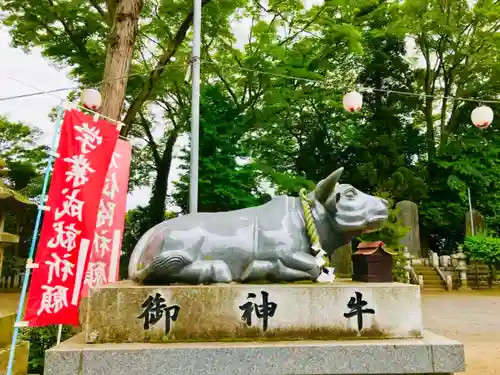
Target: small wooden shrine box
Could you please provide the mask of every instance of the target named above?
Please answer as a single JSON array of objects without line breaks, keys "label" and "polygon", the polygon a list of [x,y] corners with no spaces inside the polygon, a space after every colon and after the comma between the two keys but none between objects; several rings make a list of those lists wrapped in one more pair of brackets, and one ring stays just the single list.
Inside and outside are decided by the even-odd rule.
[{"label": "small wooden shrine box", "polygon": [[375,242],[362,242],[358,245],[357,250],[352,256],[353,270],[352,280],[362,282],[393,282],[392,267],[392,256],[395,254],[384,248],[385,244],[381,241],[377,241]]}]

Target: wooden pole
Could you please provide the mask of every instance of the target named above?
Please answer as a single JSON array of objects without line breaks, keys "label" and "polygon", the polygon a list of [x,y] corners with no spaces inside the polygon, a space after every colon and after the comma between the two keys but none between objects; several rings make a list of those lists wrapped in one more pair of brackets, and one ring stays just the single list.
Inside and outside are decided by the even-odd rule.
[{"label": "wooden pole", "polygon": [[102,97],[102,105],[100,111],[101,114],[109,118],[120,120],[124,102],[129,72],[133,56],[134,46],[138,30],[138,24],[141,12],[144,4],[144,0],[108,0],[108,6],[111,28],[108,38],[108,42],[103,79],[103,83],[100,89]]}]

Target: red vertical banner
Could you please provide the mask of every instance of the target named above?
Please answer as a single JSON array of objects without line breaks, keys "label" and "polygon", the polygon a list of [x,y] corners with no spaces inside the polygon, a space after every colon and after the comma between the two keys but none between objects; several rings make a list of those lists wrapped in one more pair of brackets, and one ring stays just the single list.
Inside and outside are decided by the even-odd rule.
[{"label": "red vertical banner", "polygon": [[48,194],[47,209],[44,216],[34,263],[37,267],[33,269],[27,300],[27,304],[24,319],[31,326],[43,326],[53,324],[68,324],[77,326],[79,324],[78,313],[81,292],[95,230],[100,197],[105,183],[106,176],[119,133],[115,125],[102,119],[94,123],[93,118],[74,109],[66,111],[61,129],[60,138],[50,186]]},{"label": "red vertical banner", "polygon": [[118,140],[112,157],[101,198],[98,211],[97,218],[95,235],[82,291],[82,297],[87,297],[89,288],[104,284],[118,281],[119,275],[119,264],[121,253],[121,249],[126,211],[126,205],[132,149],[130,144],[126,141],[122,140]]}]

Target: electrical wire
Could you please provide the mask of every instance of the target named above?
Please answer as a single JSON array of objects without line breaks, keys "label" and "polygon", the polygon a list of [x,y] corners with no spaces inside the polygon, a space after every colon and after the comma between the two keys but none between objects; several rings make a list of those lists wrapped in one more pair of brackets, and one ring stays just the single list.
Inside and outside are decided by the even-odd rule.
[{"label": "electrical wire", "polygon": [[[465,101],[483,103],[491,103],[500,104],[500,100],[486,100],[470,97],[470,98],[453,96],[433,95],[423,93],[418,93],[406,91],[402,91],[386,89],[381,89],[363,86],[361,86],[357,89],[361,92],[371,92],[369,91],[383,92],[389,94],[393,93],[394,94],[425,98],[458,100]],[[294,80],[298,80],[315,83],[320,83],[325,84],[324,80],[292,76],[258,70],[242,67],[236,64],[234,65],[221,64],[203,60],[202,63],[212,64],[220,67],[235,68],[240,70],[258,73]]]},{"label": "electrical wire", "polygon": [[[363,86],[361,86],[357,89],[361,92],[369,92],[374,91],[389,94],[405,95],[414,97],[466,101],[470,102],[485,103],[500,104],[500,100],[489,100],[470,97],[464,97],[436,95],[431,95],[423,93],[418,93],[407,91],[402,91],[386,89],[381,89]],[[250,68],[246,68],[236,64],[232,65],[215,63],[211,61],[202,60],[201,64],[209,64],[224,68],[236,69],[263,75],[267,75],[287,79],[324,84],[326,80],[315,79],[288,75],[255,69]],[[46,91],[40,91],[28,94],[4,97],[0,97],[0,101],[3,101],[17,99],[39,95],[50,94],[57,92],[73,90],[78,90],[82,85],[77,86]],[[169,67],[174,67],[189,66],[189,64],[172,64],[125,76],[117,77],[101,81],[93,86],[99,86],[105,83],[112,81],[135,76],[148,74],[156,70],[162,70]],[[18,80],[8,76],[7,78],[21,82]],[[109,120],[116,121],[116,120],[109,119]]]},{"label": "electrical wire", "polygon": [[[142,75],[149,74],[157,70],[162,70],[166,68],[173,67],[185,67],[187,64],[171,64],[164,66],[160,67],[156,67],[152,69],[141,72],[133,73],[128,75],[116,77],[100,81],[89,87],[98,87],[106,83],[126,78],[129,78]],[[0,97],[0,101],[3,101],[17,99],[47,94],[52,94],[58,92],[76,90],[80,89],[82,85],[80,84],[75,86],[43,91],[38,88],[35,88],[41,91],[27,94],[23,94],[14,96]],[[8,76],[4,76],[4,78],[10,79],[18,82],[29,87],[34,87],[13,77]]]}]

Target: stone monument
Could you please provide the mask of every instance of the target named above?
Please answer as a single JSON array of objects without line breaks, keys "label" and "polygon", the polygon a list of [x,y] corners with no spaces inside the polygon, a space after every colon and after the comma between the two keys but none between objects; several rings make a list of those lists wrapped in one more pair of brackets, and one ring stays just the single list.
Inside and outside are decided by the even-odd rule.
[{"label": "stone monument", "polygon": [[245,375],[394,374],[450,374],[464,369],[463,345],[423,330],[419,286],[399,283],[364,283],[323,278],[332,251],[361,233],[379,229],[388,215],[388,203],[382,199],[367,195],[348,185],[338,183],[342,168],[321,181],[313,193],[301,192],[300,197],[277,197],[262,206],[225,213],[197,213],[166,221],[151,229],[137,244],[129,264],[130,280],[91,289],[82,333],[48,351],[44,373],[53,375],[72,374],[164,374]]},{"label": "stone monument", "polygon": [[396,204],[396,208],[399,209],[398,217],[403,225],[408,228],[408,232],[400,239],[400,245],[403,247],[407,247],[412,257],[417,258],[422,258],[421,251],[420,242],[419,225],[418,206],[414,202],[408,201],[401,201]]},{"label": "stone monument", "polygon": [[340,277],[348,278],[352,276],[353,271],[352,256],[353,253],[352,248],[352,244],[348,243],[340,247],[334,251],[331,257],[331,265],[335,267],[336,274]]},{"label": "stone monument", "polygon": [[[480,212],[476,210],[472,210],[472,218],[474,225],[474,233],[475,235],[482,234],[485,232],[485,228],[484,217]],[[471,211],[469,210],[466,214],[466,232],[465,230],[466,236],[468,236],[472,235],[471,226]]]}]

